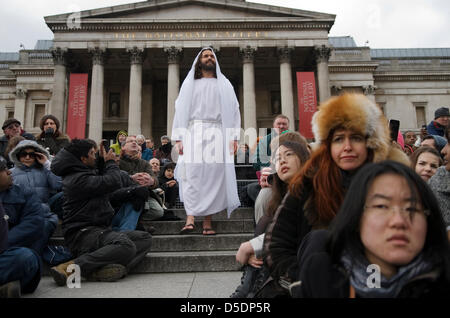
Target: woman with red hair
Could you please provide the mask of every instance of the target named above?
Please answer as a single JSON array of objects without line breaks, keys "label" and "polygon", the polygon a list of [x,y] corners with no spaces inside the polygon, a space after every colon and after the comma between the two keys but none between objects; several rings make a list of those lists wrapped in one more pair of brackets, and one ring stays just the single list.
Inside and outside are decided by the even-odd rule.
[{"label": "woman with red hair", "polygon": [[[332,98],[320,106],[319,111],[314,114],[312,121],[312,128],[315,138],[314,150],[310,159],[290,183],[289,191],[279,207],[271,224],[266,232],[265,245],[265,257],[270,270],[271,280],[283,287],[296,280],[298,271],[297,260],[297,250],[304,236],[313,229],[327,228],[337,213],[354,174],[365,164],[371,162],[379,162],[387,159],[396,160],[409,166],[409,159],[402,151],[393,145],[390,139],[388,122],[378,107],[371,101],[363,95],[355,94],[347,94]],[[268,294],[260,294],[264,297],[270,297],[275,296]]]}]

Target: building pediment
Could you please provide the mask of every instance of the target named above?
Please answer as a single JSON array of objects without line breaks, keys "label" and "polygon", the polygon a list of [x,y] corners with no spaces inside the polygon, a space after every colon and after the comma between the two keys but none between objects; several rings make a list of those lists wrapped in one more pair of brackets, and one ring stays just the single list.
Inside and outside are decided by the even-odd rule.
[{"label": "building pediment", "polygon": [[52,31],[69,31],[73,29],[69,26],[78,19],[79,29],[88,28],[96,24],[105,27],[109,24],[121,25],[134,24],[140,24],[144,26],[150,24],[158,24],[203,23],[234,23],[238,22],[245,23],[256,23],[260,22],[277,24],[281,22],[288,23],[320,23],[321,28],[331,28],[335,19],[335,15],[267,5],[247,2],[243,0],[160,0],[141,2],[83,11],[78,13],[69,13],[45,17],[45,21]]}]

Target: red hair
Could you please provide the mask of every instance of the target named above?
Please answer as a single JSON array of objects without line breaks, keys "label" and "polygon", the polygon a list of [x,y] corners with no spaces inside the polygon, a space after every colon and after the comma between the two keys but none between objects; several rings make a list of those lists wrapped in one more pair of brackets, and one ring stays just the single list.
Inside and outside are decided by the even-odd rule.
[{"label": "red hair", "polygon": [[304,166],[299,174],[296,175],[290,184],[290,192],[295,196],[299,198],[302,194],[305,179],[310,179],[312,183],[312,201],[314,208],[314,212],[311,216],[313,225],[321,224],[328,225],[333,219],[337,213],[344,197],[342,182],[342,176],[340,170],[332,158],[330,151],[330,138],[328,138],[313,154]]}]

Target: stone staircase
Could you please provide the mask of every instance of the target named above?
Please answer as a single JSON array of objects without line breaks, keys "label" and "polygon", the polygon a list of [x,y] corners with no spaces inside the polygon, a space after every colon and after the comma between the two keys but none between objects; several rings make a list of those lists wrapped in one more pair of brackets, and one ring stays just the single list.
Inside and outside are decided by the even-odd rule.
[{"label": "stone staircase", "polygon": [[[249,183],[256,181],[256,175],[251,165],[236,165],[236,172],[239,192],[241,200],[241,207],[234,211],[228,220],[226,210],[212,216],[212,226],[218,235],[210,236],[202,235],[202,217],[197,217],[195,223],[195,231],[188,235],[178,235],[185,222],[186,214],[182,203],[178,202],[173,210],[176,216],[181,217],[181,221],[153,221],[147,222],[157,229],[153,235],[151,251],[141,263],[134,269],[132,273],[165,273],[188,272],[214,272],[237,271],[241,268],[234,258],[241,243],[253,238],[254,226],[254,211],[244,199],[243,192],[245,186]],[[52,239],[53,244],[63,244],[63,239],[58,229]]]}]

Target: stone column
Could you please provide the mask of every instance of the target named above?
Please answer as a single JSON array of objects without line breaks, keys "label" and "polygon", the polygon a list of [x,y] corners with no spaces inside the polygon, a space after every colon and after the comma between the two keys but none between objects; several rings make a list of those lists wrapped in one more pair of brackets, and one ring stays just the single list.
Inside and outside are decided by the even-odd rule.
[{"label": "stone column", "polygon": [[290,130],[295,130],[294,101],[293,86],[292,77],[291,60],[291,56],[293,49],[285,47],[286,48],[279,48],[278,53],[280,61],[280,78],[281,98],[281,102],[282,114],[289,118],[290,126]]},{"label": "stone column", "polygon": [[49,113],[53,115],[58,118],[61,124],[60,130],[65,132],[65,119],[64,112],[66,108],[66,86],[67,76],[66,63],[67,49],[62,49],[58,47],[52,50],[53,59],[54,63],[54,85],[52,97],[50,105]]},{"label": "stone column", "polygon": [[141,134],[142,102],[142,66],[144,50],[141,48],[134,47],[126,50],[130,55],[130,61],[131,65],[130,74],[129,102],[128,135],[137,135]]},{"label": "stone column", "polygon": [[22,125],[22,128],[26,129],[25,128],[25,110],[27,94],[27,90],[20,88],[16,88],[16,97],[15,101],[14,118],[20,121]]},{"label": "stone column", "polygon": [[331,49],[324,45],[320,46],[316,46],[314,49],[314,54],[316,59],[317,65],[317,71],[319,90],[319,101],[320,103],[324,102],[331,97],[330,91],[329,78],[329,73],[328,64],[329,58],[331,54]]},{"label": "stone column", "polygon": [[367,85],[369,86],[364,86],[362,87],[364,94],[365,95],[372,101],[375,103],[375,92],[377,88],[378,87],[371,85]]},{"label": "stone column", "polygon": [[165,48],[164,50],[167,55],[168,59],[168,80],[167,103],[167,135],[170,137],[172,133],[172,128],[175,111],[175,102],[178,96],[179,91],[180,87],[180,58],[182,53],[181,49],[175,47]]},{"label": "stone column", "polygon": [[257,49],[249,47],[241,49],[241,53],[243,61],[243,84],[244,114],[244,130],[251,128],[257,129],[256,104],[255,84],[254,65],[254,55]]},{"label": "stone column", "polygon": [[89,118],[89,128],[88,137],[98,143],[102,139],[103,123],[103,116],[104,94],[104,71],[105,49],[96,47],[88,50],[92,55],[93,66],[92,70],[91,89],[90,107]]}]

